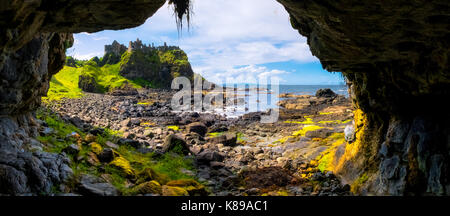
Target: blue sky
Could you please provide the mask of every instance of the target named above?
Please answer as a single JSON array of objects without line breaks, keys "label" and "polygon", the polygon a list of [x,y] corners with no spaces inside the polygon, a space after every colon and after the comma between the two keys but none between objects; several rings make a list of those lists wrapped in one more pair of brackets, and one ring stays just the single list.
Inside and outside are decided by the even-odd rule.
[{"label": "blue sky", "polygon": [[339,73],[329,73],[323,69],[318,59],[312,55],[304,37],[291,27],[288,14],[278,2],[271,0],[194,0],[194,13],[189,31],[185,28],[179,37],[171,7],[167,4],[142,25],[136,28],[117,31],[105,31],[94,33],[80,33],[75,35],[75,45],[66,53],[80,59],[89,59],[95,56],[103,56],[105,44],[110,44],[115,40],[127,46],[130,40],[142,39],[143,43],[161,45],[165,42],[170,45],[180,46],[187,54],[195,72],[200,74],[212,82],[221,83],[230,78],[235,82],[240,83],[267,77],[276,77],[280,80],[280,84],[336,84],[344,82]]}]

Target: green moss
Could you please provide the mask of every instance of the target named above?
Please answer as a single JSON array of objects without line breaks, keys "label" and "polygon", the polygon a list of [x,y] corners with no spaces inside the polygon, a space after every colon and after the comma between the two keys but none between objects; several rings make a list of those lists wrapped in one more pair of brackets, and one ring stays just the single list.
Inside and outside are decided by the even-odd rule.
[{"label": "green moss", "polygon": [[194,160],[191,158],[185,158],[183,155],[167,153],[163,155],[153,167],[153,169],[157,172],[167,175],[170,179],[174,180],[183,179],[193,179],[193,177],[183,172],[182,173],[182,169],[191,170],[191,171],[195,171],[194,164]]},{"label": "green moss", "polygon": [[329,145],[330,147],[315,159],[318,161],[318,169],[323,172],[328,171],[334,171],[336,164],[333,163],[334,160],[336,160],[335,155],[337,148],[341,145],[345,143],[344,133],[333,133],[333,134],[326,138],[322,140],[321,141],[323,145]]},{"label": "green moss", "polygon": [[138,102],[137,105],[151,105],[151,103],[149,102]]}]

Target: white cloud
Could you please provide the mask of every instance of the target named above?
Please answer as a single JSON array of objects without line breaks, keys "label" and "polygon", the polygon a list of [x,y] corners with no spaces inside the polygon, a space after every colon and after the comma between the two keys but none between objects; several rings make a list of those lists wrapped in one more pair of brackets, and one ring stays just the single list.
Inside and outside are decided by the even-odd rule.
[{"label": "white cloud", "polygon": [[[288,14],[285,10],[278,2],[271,0],[247,0],[243,1],[221,0],[194,1],[194,15],[192,19],[193,26],[190,34],[184,36],[179,40],[180,47],[186,51],[195,69],[199,69],[197,72],[208,78],[216,74],[228,73],[237,67],[244,65],[255,65],[275,62],[294,61],[305,63],[318,61],[316,57],[313,57],[304,37],[300,36],[298,32],[291,27]],[[240,71],[243,73],[250,73],[247,71]],[[168,15],[167,18],[174,19]]]},{"label": "white cloud", "polygon": [[103,40],[109,40],[109,37],[95,37],[92,39],[98,41]]},{"label": "white cloud", "polygon": [[74,53],[70,55],[77,59],[82,60],[89,60],[94,57],[97,56],[103,56],[103,53],[98,52],[94,52],[92,53],[88,53],[86,54]]},{"label": "white cloud", "polygon": [[[214,73],[208,74],[208,79],[212,82],[219,83],[257,83],[258,81],[272,79],[270,78],[275,78],[281,81],[285,81],[278,75],[288,74],[288,72],[281,70],[270,70],[266,67],[262,66],[250,65],[246,65],[248,66],[243,66],[229,69],[224,72]],[[197,68],[202,72],[208,71],[211,68]]]},{"label": "white cloud", "polygon": [[238,75],[242,78],[247,75],[255,76],[251,71],[258,69],[258,75],[262,76],[271,73],[277,73],[277,71],[259,68],[254,65],[278,62],[293,61],[301,63],[306,63],[319,61],[311,53],[304,37],[291,27],[288,14],[282,5],[273,0],[195,0],[193,4],[192,26],[189,32],[183,30],[182,37],[178,38],[173,11],[167,4],[158,11],[141,26],[137,28],[119,31],[108,31],[91,34],[83,32],[80,38],[95,40],[89,44],[83,44],[82,50],[78,49],[76,56],[80,57],[89,58],[93,55],[103,56],[103,45],[110,42],[114,39],[126,44],[138,37],[145,42],[154,42],[159,45],[165,42],[178,45],[187,53],[195,72],[201,74],[208,79],[216,79],[225,74],[233,74]]}]

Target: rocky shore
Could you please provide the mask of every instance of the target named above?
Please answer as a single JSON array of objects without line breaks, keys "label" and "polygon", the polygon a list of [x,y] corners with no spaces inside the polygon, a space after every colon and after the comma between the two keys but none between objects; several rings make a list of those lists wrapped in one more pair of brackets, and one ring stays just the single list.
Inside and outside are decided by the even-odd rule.
[{"label": "rocky shore", "polygon": [[[161,155],[169,151],[177,143],[182,143],[183,148],[182,152],[185,156],[194,158],[195,171],[188,171],[203,185],[208,189],[206,195],[350,195],[350,185],[343,184],[333,173],[327,170],[320,156],[337,143],[346,143],[344,129],[351,128],[353,115],[350,101],[343,96],[337,95],[330,90],[318,92],[315,96],[280,95],[280,118],[276,123],[264,124],[259,122],[262,113],[249,113],[237,118],[227,118],[223,116],[207,113],[185,112],[181,113],[173,112],[170,107],[170,100],[174,92],[163,90],[141,89],[135,94],[90,94],[78,99],[68,99],[53,103],[45,104],[46,109],[60,116],[65,121],[72,124],[89,135],[96,136],[103,127],[118,133],[117,143],[108,143],[107,147],[130,146],[142,153],[152,152]],[[88,187],[102,195],[117,195],[112,185],[106,186],[101,184],[97,187],[91,182],[105,182],[86,176],[79,180],[83,187]],[[42,122],[40,130],[41,134],[51,130]]]}]

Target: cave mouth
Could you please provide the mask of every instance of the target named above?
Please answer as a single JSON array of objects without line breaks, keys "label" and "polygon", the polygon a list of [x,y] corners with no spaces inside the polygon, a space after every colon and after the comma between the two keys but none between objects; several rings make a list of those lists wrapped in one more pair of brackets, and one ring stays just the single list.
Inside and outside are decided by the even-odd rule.
[{"label": "cave mouth", "polygon": [[[275,92],[313,95],[321,88],[330,88],[340,94],[348,96],[348,92],[345,86],[345,81],[340,73],[330,73],[324,70],[318,59],[312,56],[305,38],[298,35],[289,22],[289,16],[281,5],[275,1],[268,1],[255,8],[254,2],[239,4],[232,2],[220,6],[216,3],[199,3],[187,6],[173,7],[172,2],[168,2],[141,26],[131,29],[115,31],[103,31],[91,34],[85,33],[75,34],[75,43],[66,53],[73,67],[74,61],[85,60],[97,61],[103,67],[111,58],[111,53],[115,54],[118,61],[126,49],[130,50],[135,46],[152,47],[169,46],[176,46],[186,53],[194,73],[198,73],[207,80],[225,87],[237,87],[248,90],[236,95],[246,95],[246,106],[238,108],[245,110],[232,114],[234,115],[265,110],[278,107],[275,101],[265,105],[252,102],[249,108],[249,101],[260,101],[257,93],[249,96],[249,86],[258,86],[259,80],[264,81],[270,77],[276,78],[282,81]],[[189,26],[190,13],[196,12],[191,30],[180,28],[184,22]],[[240,19],[233,19],[229,17],[229,11],[237,11],[235,16]],[[162,77],[156,81],[161,83],[163,78],[172,79],[169,77]],[[216,31],[223,32],[225,36],[218,35]],[[92,91],[92,86],[85,84],[88,89]],[[178,13],[178,9],[184,11],[184,15]],[[130,78],[138,78],[135,73]],[[55,82],[51,82],[50,86],[56,86]],[[50,98],[54,96],[50,88]],[[174,16],[177,28],[173,24]],[[272,100],[269,94],[268,101]],[[169,86],[166,81],[164,86]],[[178,8],[190,8],[185,10]]]}]

